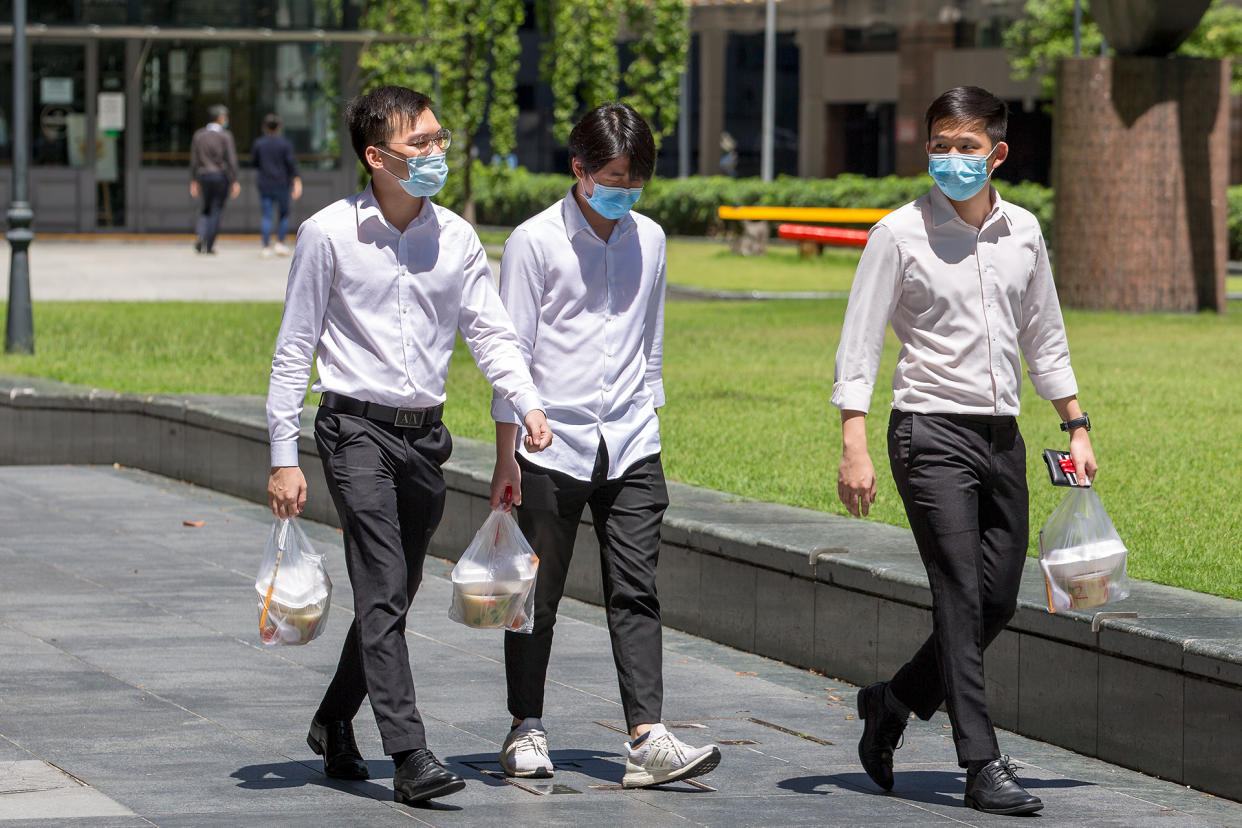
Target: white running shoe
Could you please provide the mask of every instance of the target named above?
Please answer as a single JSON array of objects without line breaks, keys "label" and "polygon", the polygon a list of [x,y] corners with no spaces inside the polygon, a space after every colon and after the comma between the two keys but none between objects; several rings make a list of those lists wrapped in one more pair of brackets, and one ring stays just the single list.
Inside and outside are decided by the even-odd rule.
[{"label": "white running shoe", "polygon": [[272,248],[268,246],[264,246],[261,251],[261,258],[268,259],[272,257],[273,253]]},{"label": "white running shoe", "polygon": [[290,253],[290,249],[284,244],[280,242],[276,242],[273,247],[274,251],[277,256],[288,256]]},{"label": "white running shoe", "polygon": [[646,739],[635,749],[627,742],[628,758],[622,784],[624,788],[652,786],[706,774],[717,767],[721,758],[720,750],[714,743],[701,748],[692,748],[673,736],[661,722],[653,725]]},{"label": "white running shoe", "polygon": [[550,758],[547,745],[547,734],[539,718],[527,718],[510,731],[503,743],[499,756],[499,762],[506,775],[510,777],[527,778],[549,778],[553,776],[553,765]]}]

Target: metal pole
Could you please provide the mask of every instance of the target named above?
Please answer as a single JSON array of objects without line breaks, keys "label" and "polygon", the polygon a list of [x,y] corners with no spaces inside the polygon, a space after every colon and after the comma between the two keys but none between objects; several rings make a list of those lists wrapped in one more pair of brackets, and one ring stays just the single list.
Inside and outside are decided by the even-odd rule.
[{"label": "metal pole", "polygon": [[34,353],[34,340],[29,280],[28,247],[33,239],[32,224],[33,212],[28,201],[29,132],[27,119],[28,59],[26,47],[25,25],[27,15],[26,0],[13,0],[13,110],[12,201],[7,213],[9,227],[6,236],[11,248],[11,262],[6,326],[5,349],[7,353]]},{"label": "metal pole", "polygon": [[1081,0],[1074,0],[1073,13],[1073,31],[1074,57],[1081,57],[1081,36],[1082,14]]},{"label": "metal pole", "polygon": [[761,149],[761,175],[763,181],[768,182],[773,179],[773,172],[775,93],[775,0],[766,0],[765,19],[765,50],[764,54]]},{"label": "metal pole", "polygon": [[679,95],[678,143],[678,178],[687,178],[690,174],[690,146],[689,89],[689,70],[687,66],[681,73]]}]

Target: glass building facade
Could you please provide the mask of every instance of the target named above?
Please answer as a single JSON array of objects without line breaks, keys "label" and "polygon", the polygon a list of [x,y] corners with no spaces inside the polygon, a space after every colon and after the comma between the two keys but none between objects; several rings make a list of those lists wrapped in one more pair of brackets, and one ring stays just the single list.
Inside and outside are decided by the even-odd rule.
[{"label": "glass building facade", "polygon": [[[242,197],[226,209],[224,231],[253,231],[257,226],[258,201],[248,167],[249,151],[267,113],[277,113],[295,150],[306,194],[297,207],[304,217],[357,183],[352,153],[342,162],[340,147],[349,147],[339,116],[342,100],[355,93],[357,55],[368,34],[358,31],[356,0],[39,0],[31,5],[26,26],[30,104],[27,116],[32,165],[30,186],[37,232],[191,231],[196,204],[188,195],[190,142],[193,133],[207,122],[210,105],[226,104],[241,163]],[[11,190],[13,62],[11,5],[5,3],[0,13],[0,202],[6,206]]]}]

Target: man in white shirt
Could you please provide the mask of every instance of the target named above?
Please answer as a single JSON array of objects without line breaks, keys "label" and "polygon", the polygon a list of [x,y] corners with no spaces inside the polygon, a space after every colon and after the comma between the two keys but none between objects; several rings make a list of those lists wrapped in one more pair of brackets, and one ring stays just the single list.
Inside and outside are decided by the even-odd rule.
[{"label": "man in white shirt", "polygon": [[606,612],[630,742],[623,785],[636,788],[704,774],[716,767],[721,756],[716,745],[695,749],[680,742],[661,723],[663,689],[661,627],[656,577],[661,525],[668,501],[661,462],[658,410],[664,403],[662,375],[663,304],[666,279],[664,232],[654,221],[630,211],[655,167],[655,144],[647,123],[629,106],[611,103],[591,111],[573,128],[568,145],[575,184],[565,198],[518,227],[507,241],[501,267],[500,292],[517,330],[519,342],[558,438],[556,444],[536,458],[516,445],[517,419],[497,395],[491,412],[497,423],[497,459],[492,485],[492,506],[501,506],[502,492],[511,487],[520,527],[540,559],[532,634],[505,633],[508,706],[514,722],[500,752],[500,763],[509,776],[546,778],[553,774],[543,717],[545,680],[557,611],[584,507],[590,507],[600,551]]},{"label": "man in white shirt", "polygon": [[967,772],[965,804],[992,814],[1025,814],[1040,810],[1043,802],[1023,789],[998,747],[986,705],[982,653],[1013,615],[1029,538],[1025,447],[1017,428],[1023,356],[1036,393],[1052,402],[1070,436],[1070,452],[1082,483],[1094,478],[1097,468],[1088,433],[1091,424],[1080,408],[1063,323],[1042,234],[1034,215],[1003,200],[989,184],[990,175],[1008,156],[1006,103],[978,87],[958,87],[940,95],[927,112],[929,171],[936,184],[927,195],[893,212],[872,229],[854,279],[836,361],[832,403],[841,409],[843,444],[838,480],[839,497],[854,516],[866,515],[876,495],[875,471],[867,450],[865,423],[888,323],[902,344],[893,383],[894,401],[887,434],[890,465],[928,574],[933,604],[933,634],[892,679],[863,689],[858,696],[859,715],[865,723],[858,756],[871,779],[888,791],[893,787],[892,758],[911,711],[926,720],[945,702],[950,716],[959,763]]},{"label": "man in white shirt", "polygon": [[417,802],[459,791],[465,784],[429,751],[415,693],[405,638],[406,613],[421,581],[426,547],[444,511],[445,489],[441,467],[452,451],[451,437],[441,421],[449,362],[458,331],[514,420],[525,423],[527,451],[540,451],[553,438],[509,318],[496,291],[482,245],[470,224],[428,199],[442,188],[448,171],[445,155],[451,135],[439,125],[425,96],[402,87],[382,87],[352,101],[345,112],[354,148],[372,179],[362,192],[329,205],[301,225],[291,266],[284,315],[275,348],[267,406],[271,444],[270,504],[277,518],[290,518],[302,511],[307,487],[298,463],[299,417],[314,357],[320,376],[312,390],[324,392],[315,420],[316,442],[330,492],[341,520],[355,612],[334,677],[312,722],[307,744],[323,757],[327,776],[366,780],[369,772],[356,746],[351,721],[368,696],[388,755],[393,756],[395,801]]}]

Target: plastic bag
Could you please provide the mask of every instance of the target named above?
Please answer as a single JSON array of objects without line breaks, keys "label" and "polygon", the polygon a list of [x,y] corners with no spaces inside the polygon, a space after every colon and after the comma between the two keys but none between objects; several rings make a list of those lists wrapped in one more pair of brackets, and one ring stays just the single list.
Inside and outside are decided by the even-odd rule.
[{"label": "plastic bag", "polygon": [[266,547],[255,586],[258,596],[259,628],[260,640],[266,645],[298,645],[307,643],[323,633],[329,612],[332,584],[323,565],[322,557],[313,547],[299,525],[292,518],[274,522]]},{"label": "plastic bag", "polygon": [[502,628],[516,632],[529,633],[533,630],[534,602],[538,560],[510,512],[495,509],[485,521],[452,571],[453,595],[449,613],[450,619],[474,628]]},{"label": "plastic bag", "polygon": [[1044,575],[1050,612],[1091,608],[1128,597],[1129,591],[1126,564],[1127,551],[1093,487],[1071,488],[1048,519],[1039,535],[1039,562]]}]

